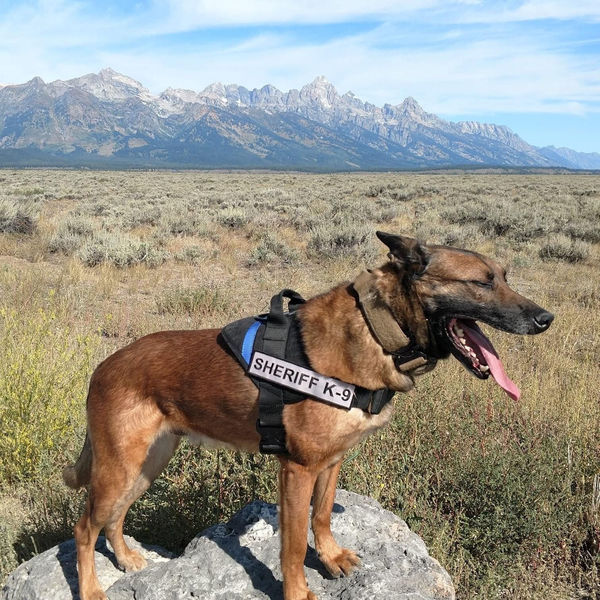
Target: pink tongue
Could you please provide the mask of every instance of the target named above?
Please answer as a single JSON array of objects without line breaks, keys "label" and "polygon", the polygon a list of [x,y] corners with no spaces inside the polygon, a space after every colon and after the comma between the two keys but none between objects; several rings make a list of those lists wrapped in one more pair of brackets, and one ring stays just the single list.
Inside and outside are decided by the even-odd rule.
[{"label": "pink tongue", "polygon": [[512,380],[507,375],[496,351],[489,340],[474,322],[467,324],[463,321],[460,321],[460,325],[464,330],[470,345],[475,346],[489,367],[492,375],[495,380],[513,400],[519,400],[520,396],[520,390]]}]

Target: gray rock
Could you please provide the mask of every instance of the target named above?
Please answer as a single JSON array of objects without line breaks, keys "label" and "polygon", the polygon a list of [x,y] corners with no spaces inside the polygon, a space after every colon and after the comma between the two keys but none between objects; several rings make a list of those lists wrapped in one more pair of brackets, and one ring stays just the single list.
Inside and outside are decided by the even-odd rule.
[{"label": "gray rock", "polygon": [[[96,563],[100,580],[111,600],[177,600],[197,598],[208,600],[281,600],[282,594],[277,509],[275,505],[255,501],[242,509],[227,523],[208,528],[193,539],[180,557],[169,559],[169,553],[159,548],[143,546],[128,538],[134,547],[141,548],[150,566],[137,573],[123,573],[116,568],[113,557],[102,540],[97,546]],[[357,551],[362,561],[361,568],[348,577],[332,579],[317,558],[311,533],[305,564],[305,570],[310,589],[322,600],[454,600],[455,594],[450,577],[437,561],[429,556],[423,541],[398,517],[382,508],[375,500],[338,489],[332,520],[332,528],[339,544]],[[0,596],[0,600],[69,600],[77,598],[74,545],[70,540],[23,564],[13,572]]]},{"label": "gray rock", "polygon": [[[75,543],[72,538],[36,556],[18,567],[9,577],[0,594],[0,600],[74,600],[79,598],[76,564],[76,552]],[[96,545],[95,562],[99,580],[103,588],[107,589],[126,574],[118,568],[112,550],[104,537],[100,536]],[[170,561],[175,555],[160,547],[143,545],[130,536],[125,536],[129,546],[137,550],[154,566]]]}]

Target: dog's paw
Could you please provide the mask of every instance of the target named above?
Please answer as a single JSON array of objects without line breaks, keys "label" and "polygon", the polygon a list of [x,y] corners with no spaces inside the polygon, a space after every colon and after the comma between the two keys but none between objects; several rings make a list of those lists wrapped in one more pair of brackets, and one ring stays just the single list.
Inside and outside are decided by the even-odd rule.
[{"label": "dog's paw", "polygon": [[298,596],[298,600],[318,600],[317,596],[309,590],[305,593],[307,594],[300,597],[301,596]]},{"label": "dog's paw", "polygon": [[328,554],[322,553],[319,554],[319,558],[331,575],[336,578],[342,575],[348,575],[356,568],[360,565],[360,558],[351,550],[339,547],[337,552]]},{"label": "dog's paw", "polygon": [[138,552],[134,550],[130,550],[125,556],[118,557],[118,563],[121,568],[127,572],[139,571],[147,566],[147,562],[145,558]]},{"label": "dog's paw", "polygon": [[92,591],[87,593],[88,594],[81,594],[81,596],[82,600],[108,600],[106,595],[102,590],[98,588],[98,589]]},{"label": "dog's paw", "polygon": [[284,600],[318,600],[317,596],[309,590],[307,589],[302,591],[298,591],[298,593],[294,593],[288,592],[284,593]]}]

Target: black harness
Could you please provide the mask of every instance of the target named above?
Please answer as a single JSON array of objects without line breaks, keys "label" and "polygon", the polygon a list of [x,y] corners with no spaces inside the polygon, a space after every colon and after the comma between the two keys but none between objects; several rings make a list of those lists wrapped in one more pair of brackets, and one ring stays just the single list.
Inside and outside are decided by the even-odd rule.
[{"label": "black harness", "polygon": [[[296,312],[306,302],[297,292],[286,289],[272,297],[269,313],[236,321],[224,327],[221,332],[221,337],[242,366],[247,371],[254,352],[261,352],[274,358],[281,359],[307,369],[311,369],[310,362],[305,352],[301,337],[301,325]],[[307,394],[287,388],[248,374],[259,390],[259,416],[256,427],[261,437],[260,444],[260,452],[267,454],[286,454],[285,429],[282,420],[284,405],[301,401],[307,399]],[[378,414],[392,398],[395,392],[386,388],[371,390],[356,386],[350,407],[357,407],[371,414]],[[284,313],[283,298],[289,298],[288,311]]]}]

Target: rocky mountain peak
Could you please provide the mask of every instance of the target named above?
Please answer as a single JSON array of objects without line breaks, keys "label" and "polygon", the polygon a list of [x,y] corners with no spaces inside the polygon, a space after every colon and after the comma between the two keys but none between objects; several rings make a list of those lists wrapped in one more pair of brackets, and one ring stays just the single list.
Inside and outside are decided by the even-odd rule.
[{"label": "rocky mountain peak", "polygon": [[398,107],[400,110],[409,114],[417,114],[421,115],[425,112],[420,105],[412,96],[408,96]]},{"label": "rocky mountain peak", "polygon": [[300,98],[301,100],[316,104],[323,108],[330,108],[338,101],[339,96],[335,87],[323,76],[318,76],[309,84],[302,87],[300,91]]},{"label": "rocky mountain peak", "polygon": [[324,75],[320,75],[316,77],[315,78],[308,86],[315,87],[333,87],[333,86]]},{"label": "rocky mountain peak", "polygon": [[249,96],[250,103],[261,106],[277,106],[282,103],[283,93],[277,88],[271,84],[267,84],[261,88],[252,91]]},{"label": "rocky mountain peak", "polygon": [[280,90],[271,84],[267,84],[261,88],[260,89],[260,90],[263,94],[273,96],[271,95],[281,94]]},{"label": "rocky mountain peak", "polygon": [[139,82],[132,78],[117,72],[110,68],[104,68],[97,74],[91,73],[78,78],[72,79],[66,82],[68,85],[82,89],[103,100],[113,101],[126,99],[135,96],[140,96],[147,100],[151,98],[150,92]]},{"label": "rocky mountain peak", "polygon": [[187,89],[175,88],[169,87],[160,94],[160,98],[168,101],[172,101],[178,103],[182,102],[185,103],[189,103],[198,102],[199,98],[198,93],[192,90]]},{"label": "rocky mountain peak", "polygon": [[206,87],[202,92],[202,95],[206,95],[225,96],[226,94],[226,90],[224,84],[220,82],[214,82]]},{"label": "rocky mountain peak", "polygon": [[41,77],[37,76],[35,76],[25,84],[28,86],[33,87],[42,87],[46,85],[44,81]]},{"label": "rocky mountain peak", "polygon": [[105,67],[100,70],[98,74],[100,77],[107,78],[112,78],[110,77],[121,75],[116,71],[114,70],[110,67]]}]

